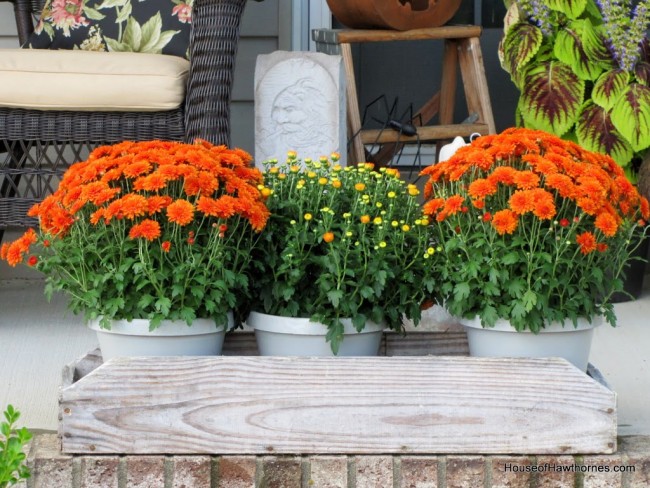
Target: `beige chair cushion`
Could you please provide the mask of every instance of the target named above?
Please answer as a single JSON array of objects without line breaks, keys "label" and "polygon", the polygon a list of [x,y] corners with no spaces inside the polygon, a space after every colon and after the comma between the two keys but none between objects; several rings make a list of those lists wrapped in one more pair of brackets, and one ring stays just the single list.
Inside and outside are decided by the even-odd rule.
[{"label": "beige chair cushion", "polygon": [[45,110],[95,111],[163,111],[178,108],[184,99],[186,81],[190,65],[186,59],[175,56],[125,52],[99,52],[71,50],[0,49],[0,106],[6,107]]}]

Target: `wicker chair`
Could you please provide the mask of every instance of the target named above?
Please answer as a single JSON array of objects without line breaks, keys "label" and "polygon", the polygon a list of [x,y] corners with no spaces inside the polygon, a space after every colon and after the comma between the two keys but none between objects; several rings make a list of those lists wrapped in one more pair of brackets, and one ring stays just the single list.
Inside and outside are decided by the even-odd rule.
[{"label": "wicker chair", "polygon": [[[83,112],[27,110],[0,107],[0,242],[5,229],[12,227],[27,227],[36,225],[36,221],[26,216],[27,210],[56,188],[60,176],[72,162],[85,159],[90,151],[97,146],[125,140],[146,140],[155,139],[191,141],[199,137],[217,144],[230,144],[229,115],[234,63],[239,37],[239,26],[246,0],[195,0],[190,45],[191,63],[185,101],[179,109],[162,112]],[[34,29],[34,18],[39,14],[44,0],[0,0],[13,2],[20,44],[24,43]]]}]

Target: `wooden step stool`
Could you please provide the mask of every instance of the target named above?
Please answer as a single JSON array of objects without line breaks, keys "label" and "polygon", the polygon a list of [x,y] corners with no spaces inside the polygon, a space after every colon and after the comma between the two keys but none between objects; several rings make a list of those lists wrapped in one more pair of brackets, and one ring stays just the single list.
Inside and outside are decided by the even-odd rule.
[{"label": "wooden step stool", "polygon": [[[391,155],[396,145],[405,143],[446,140],[457,136],[468,137],[474,133],[485,134],[496,132],[479,39],[482,27],[471,26],[447,26],[406,31],[384,30],[351,30],[319,29],[313,30],[312,35],[319,52],[342,55],[346,74],[347,92],[348,133],[352,139],[349,151],[349,162],[362,162],[366,160],[364,144],[384,144],[381,150],[383,157]],[[418,136],[406,136],[396,131],[362,130],[351,48],[351,43],[433,40],[444,39],[444,48],[441,89],[419,109],[412,121],[418,128]],[[458,66],[459,64],[469,114],[468,123],[453,124],[453,118]],[[422,125],[428,123],[439,112],[439,125]]]}]

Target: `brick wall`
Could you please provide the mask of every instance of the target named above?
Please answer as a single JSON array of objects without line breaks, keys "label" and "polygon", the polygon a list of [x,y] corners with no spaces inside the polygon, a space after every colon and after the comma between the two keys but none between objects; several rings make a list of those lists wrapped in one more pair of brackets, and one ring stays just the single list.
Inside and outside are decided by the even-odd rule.
[{"label": "brick wall", "polygon": [[[115,456],[107,455],[69,456],[59,452],[57,437],[53,433],[36,436],[30,447],[28,458],[33,477],[20,488],[310,488],[574,488],[650,488],[650,436],[620,437],[618,452],[614,455],[557,456],[528,456],[506,455],[497,456],[427,455],[342,456],[332,455],[290,456]],[[550,472],[550,466],[565,466],[569,467],[578,466],[569,472]],[[546,472],[526,472],[525,466],[542,466],[549,465]],[[617,466],[633,466],[635,471],[615,472]],[[513,468],[505,470],[507,463]]]}]

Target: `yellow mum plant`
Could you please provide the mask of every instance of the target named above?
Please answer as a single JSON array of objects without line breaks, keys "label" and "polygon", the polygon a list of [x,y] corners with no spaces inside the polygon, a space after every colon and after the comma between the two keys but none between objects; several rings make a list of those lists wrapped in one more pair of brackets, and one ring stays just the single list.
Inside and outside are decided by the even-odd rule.
[{"label": "yellow mum plant", "polygon": [[266,203],[272,214],[254,252],[254,275],[251,279],[253,311],[289,317],[307,317],[328,326],[327,339],[336,353],[344,332],[341,318],[350,318],[357,329],[362,330],[367,320],[384,325],[401,331],[403,315],[418,322],[420,318],[420,306],[433,287],[429,261],[436,250],[429,245],[427,227],[430,221],[422,215],[417,188],[401,180],[396,170],[383,168],[377,171],[368,163],[345,167],[338,165],[338,155],[316,161],[307,159],[301,164],[294,152],[289,154],[288,160],[281,163],[274,161],[267,163],[262,194],[267,195]]}]

